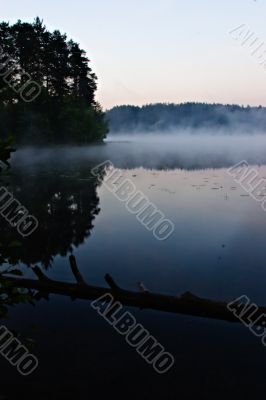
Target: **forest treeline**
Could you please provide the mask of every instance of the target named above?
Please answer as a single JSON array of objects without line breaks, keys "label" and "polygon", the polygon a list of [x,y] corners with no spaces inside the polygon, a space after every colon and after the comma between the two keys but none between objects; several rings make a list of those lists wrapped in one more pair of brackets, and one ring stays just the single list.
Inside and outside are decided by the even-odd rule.
[{"label": "forest treeline", "polygon": [[8,137],[11,133],[17,143],[33,144],[62,143],[85,143],[103,140],[108,130],[104,114],[100,106],[95,100],[95,92],[97,88],[97,78],[90,68],[90,62],[85,53],[76,42],[67,39],[66,35],[57,30],[49,32],[41,20],[37,18],[32,23],[17,21],[14,25],[4,22],[0,22],[0,127],[1,137]]},{"label": "forest treeline", "polygon": [[266,132],[266,108],[261,106],[255,107],[246,106],[199,103],[187,103],[177,104],[160,103],[156,104],[148,104],[141,107],[129,105],[117,106],[111,109],[106,113],[111,133],[128,133],[132,132],[137,133],[150,132],[179,131],[186,130],[194,132],[205,130],[215,133],[223,132],[234,133],[247,133],[258,132],[262,133]]}]

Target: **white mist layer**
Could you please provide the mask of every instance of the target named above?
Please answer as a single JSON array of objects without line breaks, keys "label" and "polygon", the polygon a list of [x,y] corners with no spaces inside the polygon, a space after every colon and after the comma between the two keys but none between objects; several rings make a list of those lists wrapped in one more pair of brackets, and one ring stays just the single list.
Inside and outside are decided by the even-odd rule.
[{"label": "white mist layer", "polygon": [[178,135],[168,134],[145,135],[137,134],[120,135],[108,136],[104,144],[100,145],[49,148],[25,148],[17,152],[14,157],[15,164],[29,164],[50,162],[58,164],[66,164],[67,169],[75,164],[80,163],[84,165],[96,164],[110,159],[118,168],[133,168],[137,167],[156,168],[210,168],[225,167],[233,165],[245,159],[250,164],[266,164],[266,135],[258,134],[241,135],[241,134],[232,135],[218,134],[214,135],[204,134],[178,134]]}]

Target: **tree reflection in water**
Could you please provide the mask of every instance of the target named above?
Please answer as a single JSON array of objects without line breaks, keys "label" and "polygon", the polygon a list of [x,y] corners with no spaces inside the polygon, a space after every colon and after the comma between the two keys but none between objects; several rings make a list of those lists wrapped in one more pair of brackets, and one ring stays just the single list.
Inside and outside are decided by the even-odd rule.
[{"label": "tree reflection in water", "polygon": [[100,181],[90,173],[90,169],[88,167],[84,178],[84,171],[80,171],[72,176],[50,172],[48,173],[38,173],[25,174],[16,172],[10,179],[9,189],[20,202],[27,207],[30,211],[39,221],[39,228],[29,237],[24,239],[19,236],[15,229],[11,228],[6,221],[1,221],[0,236],[0,243],[8,243],[16,240],[21,242],[22,245],[15,250],[10,256],[13,263],[23,263],[29,265],[35,263],[40,263],[46,268],[51,266],[56,255],[65,256],[69,253],[72,253],[74,247],[79,247],[90,234],[93,227],[93,221],[100,210],[99,205],[99,198],[97,194],[97,187]]},{"label": "tree reflection in water", "polygon": [[[100,211],[97,187],[100,183],[101,179],[95,177],[90,173],[91,167],[87,166],[67,176],[61,165],[58,171],[41,169],[27,170],[12,169],[12,175],[5,179],[4,185],[8,185],[8,190],[31,212],[39,221],[38,229],[29,237],[23,238],[19,235],[16,229],[11,227],[2,217],[0,228],[0,262],[1,268],[0,281],[0,316],[4,316],[7,311],[6,306],[26,301],[35,301],[34,293],[29,290],[20,289],[10,286],[3,276],[3,272],[11,271],[13,275],[23,275],[16,265],[23,263],[29,266],[37,263],[46,268],[50,267],[56,255],[65,256],[71,253],[90,236],[93,225],[93,220]],[[102,179],[105,174],[102,170]]]}]

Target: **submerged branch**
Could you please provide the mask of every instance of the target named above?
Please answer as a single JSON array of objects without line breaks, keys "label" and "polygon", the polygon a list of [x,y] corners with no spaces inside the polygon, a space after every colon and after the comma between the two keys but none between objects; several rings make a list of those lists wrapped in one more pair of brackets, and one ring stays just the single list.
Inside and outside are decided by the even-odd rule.
[{"label": "submerged branch", "polygon": [[[44,275],[35,267],[34,271],[38,276],[39,280],[33,279],[21,278],[6,276],[6,281],[18,288],[24,288],[36,290],[41,293],[65,295],[75,299],[94,300],[105,294],[110,294],[118,301],[127,306],[137,307],[140,309],[148,309],[207,318],[222,320],[232,322],[239,322],[239,319],[235,317],[233,313],[227,309],[227,302],[217,301],[198,297],[188,292],[180,296],[173,296],[145,291],[137,292],[125,290],[121,288],[116,284],[111,276],[107,274],[105,278],[110,288],[89,285],[85,283],[79,272],[74,256],[70,256],[70,263],[73,273],[78,283],[70,283],[49,279]],[[249,317],[252,323],[257,319],[259,314],[266,313],[266,307],[259,307],[257,312]]]}]

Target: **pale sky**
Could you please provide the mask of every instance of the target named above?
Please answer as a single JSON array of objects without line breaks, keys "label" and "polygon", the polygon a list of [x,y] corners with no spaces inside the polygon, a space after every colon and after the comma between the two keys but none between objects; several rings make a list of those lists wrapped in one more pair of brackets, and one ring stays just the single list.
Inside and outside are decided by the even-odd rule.
[{"label": "pale sky", "polygon": [[257,36],[261,42],[266,42],[266,0],[102,0],[11,0],[1,2],[1,19],[12,23],[19,19],[31,22],[37,15],[43,20],[48,29],[58,29],[82,45],[91,60],[91,66],[98,77],[98,85],[97,98],[105,109],[122,104],[140,104],[159,102],[177,102],[196,101],[230,103],[257,105],[266,105],[266,72],[247,48],[243,47],[229,35],[229,31],[245,23]]}]

